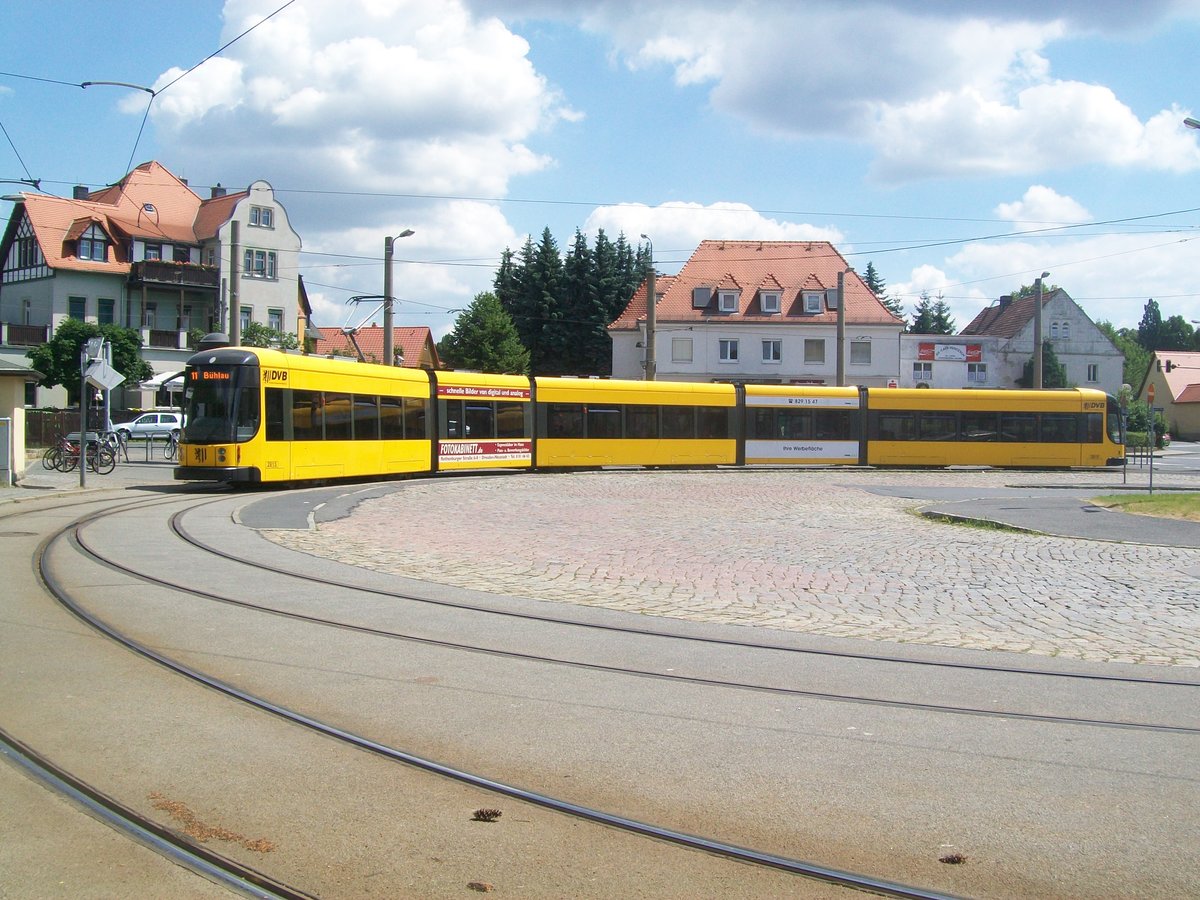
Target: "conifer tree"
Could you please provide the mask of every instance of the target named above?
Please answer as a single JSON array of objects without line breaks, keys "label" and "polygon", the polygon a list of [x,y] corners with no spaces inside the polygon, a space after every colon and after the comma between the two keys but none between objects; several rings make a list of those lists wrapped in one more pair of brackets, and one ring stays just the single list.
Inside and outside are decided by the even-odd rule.
[{"label": "conifer tree", "polygon": [[529,352],[521,342],[514,324],[495,295],[491,293],[480,293],[459,317],[453,330],[438,342],[438,354],[444,363],[454,368],[474,369],[490,373],[527,374],[529,370]]}]

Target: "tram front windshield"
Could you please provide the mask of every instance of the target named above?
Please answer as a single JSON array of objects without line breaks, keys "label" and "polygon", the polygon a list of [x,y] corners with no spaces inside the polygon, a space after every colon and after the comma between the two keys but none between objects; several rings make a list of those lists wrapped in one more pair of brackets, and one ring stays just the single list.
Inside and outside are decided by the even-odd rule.
[{"label": "tram front windshield", "polygon": [[185,382],[185,404],[187,417],[183,435],[184,442],[198,444],[243,442],[252,438],[257,430],[260,418],[259,407],[259,371],[257,366],[207,365],[188,368]]}]

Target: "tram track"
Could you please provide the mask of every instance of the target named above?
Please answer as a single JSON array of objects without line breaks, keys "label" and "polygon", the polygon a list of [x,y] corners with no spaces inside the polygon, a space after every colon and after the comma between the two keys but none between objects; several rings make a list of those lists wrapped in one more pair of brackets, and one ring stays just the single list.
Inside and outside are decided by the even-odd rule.
[{"label": "tram track", "polygon": [[[127,636],[88,612],[44,563],[45,556],[67,540],[77,550],[84,550],[84,543],[75,539],[76,533],[109,517],[104,511],[91,513],[46,538],[36,560],[47,591],[70,613],[121,646],[169,670],[273,716],[361,750],[518,801],[529,803],[625,832],[790,875],[797,875],[836,887],[885,896],[941,899],[952,895],[826,867],[642,823],[460,771],[350,733],[315,718],[255,696],[194,669]],[[268,875],[211,852],[104,795],[99,789],[57,768],[53,763],[0,730],[5,756],[21,759],[21,765],[76,800],[96,810],[132,836],[221,881],[231,889],[251,897],[305,897],[313,895],[290,887]],[[104,564],[131,577],[149,581],[129,568],[106,560]],[[130,509],[164,504],[130,504],[112,514],[117,515]]]},{"label": "tram track", "polygon": [[[82,551],[110,568],[146,582],[208,600],[323,627],[343,629],[376,637],[556,666],[566,666],[614,675],[650,678],[705,687],[752,691],[829,702],[868,704],[909,710],[1072,725],[1158,731],[1183,734],[1200,734],[1200,726],[1059,715],[1001,708],[907,701],[887,697],[859,695],[700,676],[525,652],[386,629],[350,621],[307,614],[220,594],[137,571],[97,552],[76,527],[73,539]],[[527,614],[493,610],[477,605],[447,603],[410,594],[358,586],[345,581],[292,572],[220,550],[190,536],[180,522],[181,512],[170,516],[171,531],[190,545],[218,557],[258,570],[324,587],[368,593],[392,600],[450,605],[484,615],[531,617]],[[1044,670],[902,659],[892,655],[840,654],[818,651],[818,655],[834,655],[847,659],[940,668],[964,668],[977,671],[1061,679],[1099,680],[1138,685],[1154,684],[1200,690],[1200,683],[1170,679],[1153,679],[1092,673],[1048,672]],[[593,631],[611,631],[648,638],[721,645],[772,653],[811,653],[815,651],[744,641],[699,637],[655,629],[638,629],[587,622],[583,623],[562,617],[538,616],[536,622]]]},{"label": "tram track", "polygon": [[[826,702],[830,700],[853,703],[888,703],[880,698],[836,696],[829,692],[809,692],[724,679],[696,677],[627,666],[613,666],[575,659],[553,658],[545,654],[525,653],[463,641],[450,641],[424,635],[371,626],[332,617],[316,616],[254,602],[234,596],[221,596],[216,592],[200,590],[182,580],[172,580],[141,569],[140,564],[108,555],[89,538],[89,529],[102,529],[106,523],[134,508],[109,514],[103,510],[87,516],[68,528],[58,537],[60,551],[68,540],[74,551],[90,556],[89,564],[102,565],[110,571],[175,594],[186,594],[206,601],[235,606],[246,612],[284,617],[306,626],[313,625],[358,633],[373,640],[397,641],[428,646],[444,652],[489,656],[520,663],[575,668],[609,677],[653,678],[678,686],[693,688],[760,692],[779,697],[789,697]],[[758,865],[773,866],[781,864],[783,870],[822,879],[829,874],[834,876],[830,882],[894,896],[942,896],[938,892],[907,887],[897,882],[839,881],[843,874],[859,877],[838,869],[829,869],[769,852],[749,850],[747,857],[735,854],[748,852],[740,846],[716,841],[710,846],[699,845],[705,852],[726,855]],[[318,716],[295,710],[298,720],[287,710],[288,719],[307,728],[315,728],[325,735],[380,755],[391,761],[424,767],[440,776],[448,775],[451,771],[439,771],[433,759],[410,753],[410,758],[386,743],[328,722]],[[416,601],[425,604],[440,602],[398,592],[382,591],[335,579],[314,577],[311,572],[287,571],[281,567],[257,566],[256,570],[273,577],[304,582],[310,597],[323,590],[358,591],[394,605]],[[612,827],[631,827],[635,832],[661,840],[673,839],[674,829],[666,828],[660,833],[643,829],[655,827],[627,817],[603,818],[611,814],[567,800],[564,807],[555,806],[561,799],[548,794],[544,795],[549,802],[542,804],[542,795],[535,791],[524,797],[519,790],[502,794],[516,800],[536,803]],[[1095,725],[1126,730],[1173,733],[1178,736],[1192,735],[1198,729],[1188,726],[1179,727],[1150,722],[1088,721],[1082,717],[1057,721],[1055,717],[1029,716],[1027,721],[1044,725]],[[174,512],[169,516],[170,532],[200,553],[210,554],[214,551],[206,542],[195,538],[184,525],[187,515],[202,504],[194,504],[188,509]],[[684,642],[696,640],[695,636],[661,632],[653,628],[636,634],[622,627],[615,631],[616,635],[656,641]],[[781,652],[793,655],[802,654],[803,650],[736,640],[731,650],[763,652]],[[943,708],[935,704],[902,704],[895,704],[897,709],[932,714],[968,711]],[[1035,670],[1028,671],[997,667],[999,675],[1069,677],[1071,673],[1051,673]],[[454,611],[480,617],[503,614],[507,612],[467,605]],[[584,623],[541,617],[532,624],[575,628]],[[482,782],[470,782],[475,776],[470,772],[464,772],[469,782],[488,789],[509,789],[512,785],[500,785],[485,777]],[[266,698],[237,697],[240,702],[254,703],[256,707],[278,717],[281,713],[260,705],[259,701],[271,704]],[[974,712],[1002,720],[1023,718],[1011,712],[1005,715],[992,710],[980,709]],[[255,564],[228,552],[218,550],[219,558],[247,565]],[[1127,680],[1138,688],[1151,688],[1155,679],[1134,679]],[[1167,686],[1191,688],[1197,686],[1187,680],[1177,684],[1168,680]],[[248,585],[259,582],[262,576],[248,575],[240,579]],[[876,662],[893,665],[898,661],[882,654]],[[857,653],[852,660],[857,664],[873,661]],[[177,660],[156,661],[163,665],[185,665]],[[810,867],[808,871],[800,872],[790,868],[798,864]],[[594,631],[607,634],[614,630],[596,626]],[[193,560],[188,564],[202,570],[204,565]],[[122,641],[127,640],[117,632],[108,636]],[[720,649],[726,642],[709,641]],[[214,498],[205,503],[216,503],[227,498]],[[210,684],[220,690],[227,690],[222,685]],[[141,504],[142,511],[150,507],[146,504]],[[312,719],[311,724],[304,722],[304,718]],[[692,837],[680,831],[683,838]],[[171,504],[170,500],[155,505]],[[762,859],[752,859],[757,853]],[[427,768],[431,762],[435,768]]]}]

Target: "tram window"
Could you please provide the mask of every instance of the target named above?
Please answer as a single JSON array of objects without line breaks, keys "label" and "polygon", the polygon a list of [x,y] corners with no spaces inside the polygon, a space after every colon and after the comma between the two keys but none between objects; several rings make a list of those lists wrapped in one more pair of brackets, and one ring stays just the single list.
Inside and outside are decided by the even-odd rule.
[{"label": "tram window", "polygon": [[324,398],[325,424],[325,440],[348,440],[353,439],[352,417],[352,395],[341,393],[325,393]]},{"label": "tram window", "polygon": [[730,412],[728,408],[722,407],[699,407],[696,411],[697,436],[703,439],[727,439],[730,435]]},{"label": "tram window", "polygon": [[410,439],[429,439],[429,427],[427,413],[427,403],[421,398],[405,398],[403,402],[404,410],[404,436]]},{"label": "tram window", "polygon": [[748,418],[747,437],[751,439],[772,439],[782,436],[781,432],[777,431],[775,411],[771,409],[754,409]]},{"label": "tram window", "polygon": [[286,441],[284,415],[285,393],[284,389],[269,388],[265,389],[265,403],[266,441]]},{"label": "tram window", "polygon": [[1041,418],[1041,441],[1048,443],[1076,443],[1078,439],[1079,426],[1077,416],[1073,414],[1043,414]]},{"label": "tram window", "polygon": [[658,413],[658,406],[630,405],[625,408],[625,434],[627,438],[640,439],[654,439],[659,436]]},{"label": "tram window", "polygon": [[463,401],[457,400],[447,400],[445,404],[445,437],[453,439],[465,437],[464,406]]},{"label": "tram window", "polygon": [[549,404],[547,414],[546,436],[550,438],[583,438],[585,434],[583,407],[575,404]]},{"label": "tram window", "polygon": [[259,395],[258,385],[239,387],[236,401],[235,434],[235,441],[240,442],[250,440],[257,432],[260,420]]},{"label": "tram window", "polygon": [[379,407],[379,396],[355,395],[353,399],[353,433],[356,440],[378,440],[380,424]]},{"label": "tram window", "polygon": [[695,418],[693,406],[663,406],[662,411],[662,437],[669,439],[693,439],[695,435]]},{"label": "tram window", "polygon": [[496,438],[521,438],[526,436],[526,412],[528,404],[516,402],[496,402]]},{"label": "tram window", "polygon": [[380,398],[380,436],[386,440],[402,439],[404,435],[404,398],[384,396]]},{"label": "tram window", "polygon": [[779,415],[779,437],[790,440],[809,440],[812,436],[812,413],[807,410],[780,410]]},{"label": "tram window", "polygon": [[319,392],[299,390],[294,390],[292,394],[293,420],[293,439],[298,441],[309,440],[321,440],[323,436],[323,411],[321,405],[322,396]]},{"label": "tram window", "polygon": [[587,437],[592,438],[620,438],[622,425],[621,418],[621,409],[617,407],[604,407],[590,406],[586,408],[587,422]]},{"label": "tram window", "polygon": [[1037,418],[1035,414],[1029,413],[1001,413],[1001,440],[1008,442],[1035,442],[1037,438]]},{"label": "tram window", "polygon": [[465,407],[466,436],[476,440],[491,439],[495,437],[494,408],[491,403],[467,403]]},{"label": "tram window", "polygon": [[846,440],[857,439],[854,426],[856,419],[849,410],[818,410],[813,412],[813,436],[818,439],[831,440]]},{"label": "tram window", "polygon": [[1087,443],[1102,443],[1104,432],[1102,413],[1089,413],[1085,415],[1085,422],[1087,433]]},{"label": "tram window", "polygon": [[919,418],[919,439],[925,441],[954,441],[957,436],[957,423],[955,414],[946,412],[922,412]]},{"label": "tram window", "polygon": [[998,439],[999,414],[994,412],[962,412],[961,417],[961,435],[963,441],[993,441]]},{"label": "tram window", "polygon": [[914,412],[885,412],[878,415],[878,440],[887,441],[897,441],[914,440],[916,432]]}]

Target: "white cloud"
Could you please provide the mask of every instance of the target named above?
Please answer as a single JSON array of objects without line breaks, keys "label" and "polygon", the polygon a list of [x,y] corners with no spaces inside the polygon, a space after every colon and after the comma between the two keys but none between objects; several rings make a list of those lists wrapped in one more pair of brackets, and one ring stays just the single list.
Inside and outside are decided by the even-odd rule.
[{"label": "white cloud", "polygon": [[[157,97],[152,114],[160,140],[171,146],[172,158],[190,167],[243,174],[247,180],[269,170],[274,184],[320,185],[330,190],[501,196],[512,177],[538,171],[550,162],[525,145],[539,130],[576,115],[529,61],[529,44],[493,17],[474,17],[459,0],[343,0],[337,3],[297,4],[263,23]],[[276,7],[274,0],[228,0],[224,38],[229,39],[259,21]],[[160,88],[181,74],[173,69],[158,78]]]},{"label": "white cloud", "polygon": [[[707,205],[685,202],[669,202],[654,207],[633,203],[599,207],[590,214],[582,230],[592,238],[602,228],[612,239],[622,232],[633,245],[637,243],[641,234],[647,234],[655,245],[656,257],[663,257],[662,269],[671,269],[670,257],[678,251],[690,252],[704,239],[750,240],[829,241],[838,244],[844,237],[836,228],[781,221],[765,217],[747,205],[742,203],[720,202]],[[678,259],[680,266],[685,259]]]},{"label": "white cloud", "polygon": [[1026,191],[1021,200],[1009,203],[1000,203],[995,210],[997,215],[1022,227],[1034,225],[1072,224],[1086,223],[1092,219],[1091,215],[1083,206],[1073,199],[1059,194],[1051,188],[1041,185],[1033,185]]}]

